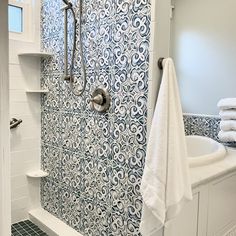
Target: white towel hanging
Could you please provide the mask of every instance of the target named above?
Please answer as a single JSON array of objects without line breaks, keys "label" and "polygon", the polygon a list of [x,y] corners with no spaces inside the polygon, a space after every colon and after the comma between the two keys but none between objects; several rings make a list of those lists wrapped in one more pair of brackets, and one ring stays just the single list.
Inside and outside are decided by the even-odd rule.
[{"label": "white towel hanging", "polygon": [[187,158],[187,153],[182,111],[179,94],[175,71],[172,59],[164,59],[164,68],[162,81],[157,102],[150,133],[147,149],[146,161],[141,186],[141,192],[143,199],[143,204],[142,217],[140,226],[140,230],[143,236],[155,236],[156,234],[166,223],[177,215],[186,201],[192,199],[192,193],[189,174],[189,170]]}]

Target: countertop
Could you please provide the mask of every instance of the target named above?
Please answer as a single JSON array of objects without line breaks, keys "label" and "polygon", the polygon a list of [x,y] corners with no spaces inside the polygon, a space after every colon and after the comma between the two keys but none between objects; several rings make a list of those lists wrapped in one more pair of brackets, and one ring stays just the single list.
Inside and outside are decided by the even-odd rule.
[{"label": "countertop", "polygon": [[190,170],[190,174],[192,186],[194,188],[200,185],[205,184],[218,178],[236,171],[236,149],[234,148],[230,148],[226,147],[227,154],[226,155],[224,159],[215,162],[208,165],[201,166],[197,167],[191,167]]}]

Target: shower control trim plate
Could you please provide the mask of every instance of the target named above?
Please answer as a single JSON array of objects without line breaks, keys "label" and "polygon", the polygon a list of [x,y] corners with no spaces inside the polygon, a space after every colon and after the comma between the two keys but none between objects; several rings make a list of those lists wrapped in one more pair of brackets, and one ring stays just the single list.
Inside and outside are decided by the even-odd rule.
[{"label": "shower control trim plate", "polygon": [[92,94],[92,98],[90,100],[93,109],[101,113],[105,112],[109,109],[111,101],[111,100],[110,96],[106,89],[102,88],[96,88],[94,92]]}]

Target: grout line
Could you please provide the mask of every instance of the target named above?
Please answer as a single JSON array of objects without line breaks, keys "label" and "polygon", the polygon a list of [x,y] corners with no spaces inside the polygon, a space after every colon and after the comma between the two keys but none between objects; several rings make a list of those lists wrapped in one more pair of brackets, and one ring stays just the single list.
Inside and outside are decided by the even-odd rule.
[{"label": "grout line", "polygon": [[[17,230],[18,229],[13,226],[13,227],[16,231],[18,235],[19,234],[21,236],[23,235]],[[28,233],[24,230],[23,228],[24,233]],[[18,226],[22,228],[20,225]]]},{"label": "grout line", "polygon": [[39,235],[38,232],[37,232],[32,228],[30,228],[32,227],[24,222],[26,221],[23,222],[24,224],[25,225],[31,229],[32,231],[36,233],[36,235]]},{"label": "grout line", "polygon": [[[33,224],[31,225],[32,224],[26,223],[28,221],[23,221],[16,223],[12,225],[12,230],[13,232],[13,230],[17,233],[15,234],[12,232],[11,235],[12,236],[23,236],[23,235],[25,236],[25,233],[30,236],[31,234],[27,231],[33,232],[35,236],[38,236],[44,233],[46,236],[46,233],[39,228],[38,228],[39,227],[31,222],[31,221],[29,222]],[[22,230],[23,231],[22,233],[18,230]],[[35,226],[36,228],[33,228],[32,225]]]}]

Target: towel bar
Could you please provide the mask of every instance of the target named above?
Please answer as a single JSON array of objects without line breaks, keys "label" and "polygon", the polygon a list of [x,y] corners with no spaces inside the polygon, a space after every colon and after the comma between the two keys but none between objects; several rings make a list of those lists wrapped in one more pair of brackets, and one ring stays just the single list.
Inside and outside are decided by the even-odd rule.
[{"label": "towel bar", "polygon": [[162,57],[160,59],[159,57],[158,64],[158,68],[161,70],[163,70],[163,60],[166,58]]}]

